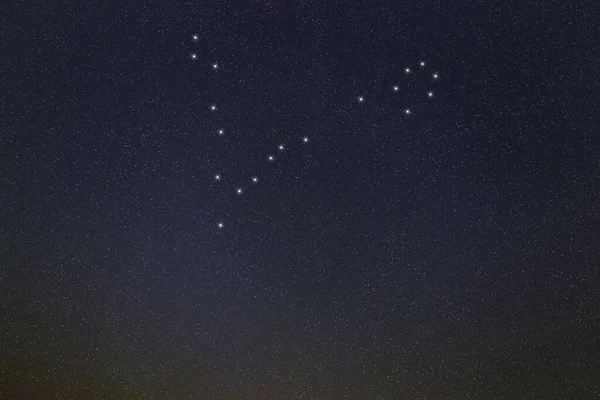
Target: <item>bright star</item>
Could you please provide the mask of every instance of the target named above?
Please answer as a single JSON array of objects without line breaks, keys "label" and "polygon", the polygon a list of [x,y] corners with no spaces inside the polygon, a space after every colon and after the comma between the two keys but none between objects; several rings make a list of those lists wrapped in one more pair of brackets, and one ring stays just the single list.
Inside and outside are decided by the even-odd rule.
[{"label": "bright star", "polygon": [[433,74],[433,79],[438,79],[439,75],[436,73]]},{"label": "bright star", "polygon": [[271,162],[275,160],[275,159],[273,155],[269,155],[267,159]]},{"label": "bright star", "polygon": [[237,194],[240,195],[244,192],[243,191],[242,188],[237,188],[236,191]]},{"label": "bright star", "polygon": [[405,109],[405,114],[407,114],[407,115],[411,113],[411,110],[409,109]]},{"label": "bright star", "polygon": [[222,136],[224,135],[224,129],[219,129],[218,132],[219,135]]},{"label": "bright star", "polygon": [[399,89],[399,87],[397,86],[393,86],[393,90],[396,91],[400,90]]},{"label": "bright star", "polygon": [[429,98],[433,97],[433,92],[431,91],[427,93],[427,94]]},{"label": "bright star", "polygon": [[221,176],[220,174],[216,174],[214,178],[218,181],[221,180]]},{"label": "bright star", "polygon": [[284,145],[282,144],[281,143],[278,147],[279,150],[282,151],[284,150]]},{"label": "bright star", "polygon": [[303,139],[302,139],[304,143],[306,143],[310,140],[309,139],[308,137],[303,137]]},{"label": "bright star", "polygon": [[423,61],[421,61],[420,64],[421,67],[424,67],[425,66],[425,62]]},{"label": "bright star", "polygon": [[410,68],[405,68],[404,72],[405,70],[405,73],[410,73],[411,72]]},{"label": "bright star", "polygon": [[360,96],[359,98],[358,96],[358,101],[360,102],[364,102],[364,97]]},{"label": "bright star", "polygon": [[224,223],[220,222],[217,224],[218,228],[220,228],[220,229],[224,227]]},{"label": "bright star", "polygon": [[211,111],[215,111],[217,109],[216,105],[211,105],[210,108]]},{"label": "bright star", "polygon": [[197,54],[193,53],[191,55],[192,60],[196,60],[197,58]]},{"label": "bright star", "polygon": [[192,37],[193,41],[198,41],[199,38],[198,35],[193,35]]},{"label": "bright star", "polygon": [[252,181],[253,183],[257,183],[258,182],[258,178],[256,177],[252,177]]},{"label": "bright star", "polygon": [[216,63],[215,62],[212,66],[212,67],[214,70],[218,69],[218,64]]}]

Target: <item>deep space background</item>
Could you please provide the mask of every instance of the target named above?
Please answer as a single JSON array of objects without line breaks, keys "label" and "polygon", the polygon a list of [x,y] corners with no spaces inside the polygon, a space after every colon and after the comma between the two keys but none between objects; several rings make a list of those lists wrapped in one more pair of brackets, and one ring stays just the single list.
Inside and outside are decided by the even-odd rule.
[{"label": "deep space background", "polygon": [[[600,399],[600,159],[598,5],[591,1],[246,1],[49,1],[3,1],[0,11],[0,399]],[[256,174],[261,180],[237,196],[234,188]],[[271,164],[264,160],[282,142],[287,150]]]}]

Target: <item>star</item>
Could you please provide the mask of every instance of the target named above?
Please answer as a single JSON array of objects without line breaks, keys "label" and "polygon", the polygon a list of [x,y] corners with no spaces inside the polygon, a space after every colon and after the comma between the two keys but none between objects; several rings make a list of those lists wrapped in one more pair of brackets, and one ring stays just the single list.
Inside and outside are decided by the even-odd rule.
[{"label": "star", "polygon": [[214,177],[216,181],[220,181],[221,180],[221,176],[220,174],[216,174]]},{"label": "star", "polygon": [[258,182],[258,178],[256,177],[252,177],[252,181],[253,183],[257,183]]},{"label": "star", "polygon": [[217,109],[216,105],[211,105],[210,108],[211,111],[215,111]]},{"label": "star", "polygon": [[275,159],[273,155],[270,155],[267,157],[268,161],[273,162]]},{"label": "star", "polygon": [[193,42],[194,41],[198,41],[199,38],[198,35],[192,35]]},{"label": "star", "polygon": [[364,97],[360,96],[359,98],[358,96],[358,101],[360,102],[364,102]]},{"label": "star", "polygon": [[439,77],[440,76],[436,73],[433,74],[433,79],[438,79]]},{"label": "star", "polygon": [[223,228],[224,227],[224,223],[222,222],[218,222],[217,225],[219,229]]},{"label": "star", "polygon": [[223,130],[222,128],[218,130],[218,134],[219,136],[223,136],[224,134],[224,128]]},{"label": "star", "polygon": [[237,188],[236,191],[237,194],[240,195],[243,193],[243,189],[241,188]]},{"label": "star", "polygon": [[404,72],[405,70],[405,74],[406,72],[407,74],[411,72],[410,68],[405,68]]},{"label": "star", "polygon": [[278,147],[279,151],[283,151],[284,149],[284,145],[282,144],[281,143]]},{"label": "star", "polygon": [[399,87],[397,86],[393,86],[393,89],[396,93],[399,89]]},{"label": "star", "polygon": [[212,67],[214,70],[218,69],[218,64],[216,63],[215,62],[212,66]]},{"label": "star", "polygon": [[411,115],[411,110],[409,109],[405,109],[405,114],[409,115],[410,113]]},{"label": "star", "polygon": [[191,59],[194,60],[198,59],[197,58],[197,54],[193,53],[191,55]]},{"label": "star", "polygon": [[431,91],[427,93],[428,97],[431,98],[433,97],[433,92]]},{"label": "star", "polygon": [[425,66],[425,62],[423,61],[421,61],[420,64],[421,67],[424,67]]},{"label": "star", "polygon": [[303,137],[302,139],[303,143],[308,143],[309,139],[308,137]]}]

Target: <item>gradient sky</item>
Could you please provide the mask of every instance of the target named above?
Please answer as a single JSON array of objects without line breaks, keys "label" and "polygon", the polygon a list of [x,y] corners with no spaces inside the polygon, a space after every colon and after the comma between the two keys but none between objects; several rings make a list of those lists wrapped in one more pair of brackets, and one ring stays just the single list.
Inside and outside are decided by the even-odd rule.
[{"label": "gradient sky", "polygon": [[0,399],[585,399],[600,398],[600,275],[600,158],[597,24],[593,2],[520,1],[486,2],[449,1],[381,2],[254,1],[3,2],[0,11]]}]

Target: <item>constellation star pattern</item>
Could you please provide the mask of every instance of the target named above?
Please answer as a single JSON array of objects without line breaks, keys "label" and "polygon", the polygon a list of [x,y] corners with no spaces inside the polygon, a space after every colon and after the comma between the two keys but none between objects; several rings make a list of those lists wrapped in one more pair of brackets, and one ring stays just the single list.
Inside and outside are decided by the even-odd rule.
[{"label": "constellation star pattern", "polygon": [[600,399],[599,304],[600,292],[600,140],[594,91],[600,54],[594,41],[599,25],[588,7],[556,1],[539,4],[502,1],[484,5],[450,2],[223,1],[66,3],[63,7],[12,7],[3,22],[1,149],[0,299],[0,399],[399,400]]},{"label": "constellation star pattern", "polygon": [[[245,192],[243,187],[239,185],[234,185],[234,193],[238,196],[242,196]],[[402,69],[406,76],[414,76],[413,71],[408,65]],[[267,163],[273,164],[276,160],[275,154],[267,154],[266,159]],[[407,117],[411,116],[414,113],[410,107],[406,107],[401,112]],[[276,147],[277,152],[282,153],[286,150],[286,145],[283,143],[279,143]],[[363,94],[356,97],[358,103],[362,104],[366,102],[366,98]],[[215,182],[222,182],[222,176],[220,172],[213,175]],[[426,66],[426,62],[422,60],[418,62],[418,65],[417,72]],[[253,185],[258,184],[259,180],[258,176],[253,176],[249,179]],[[209,66],[215,71],[221,68],[217,62],[213,62]],[[400,85],[391,85],[392,91],[397,93],[401,91]],[[216,112],[218,108],[216,104],[213,103],[209,105],[209,110],[212,112]],[[430,99],[434,97],[433,90],[425,91],[425,96]],[[217,129],[217,135],[221,137],[225,135],[225,129],[221,127],[222,128]],[[300,139],[302,144],[306,144],[310,141],[308,136],[304,136]],[[223,229],[225,226],[224,222],[220,221],[216,223],[218,229]],[[435,72],[431,76],[435,82],[439,79],[439,73]],[[190,58],[193,60],[198,60],[198,53],[191,53]],[[191,36],[193,42],[197,42],[199,40],[199,36],[195,34]]]}]

